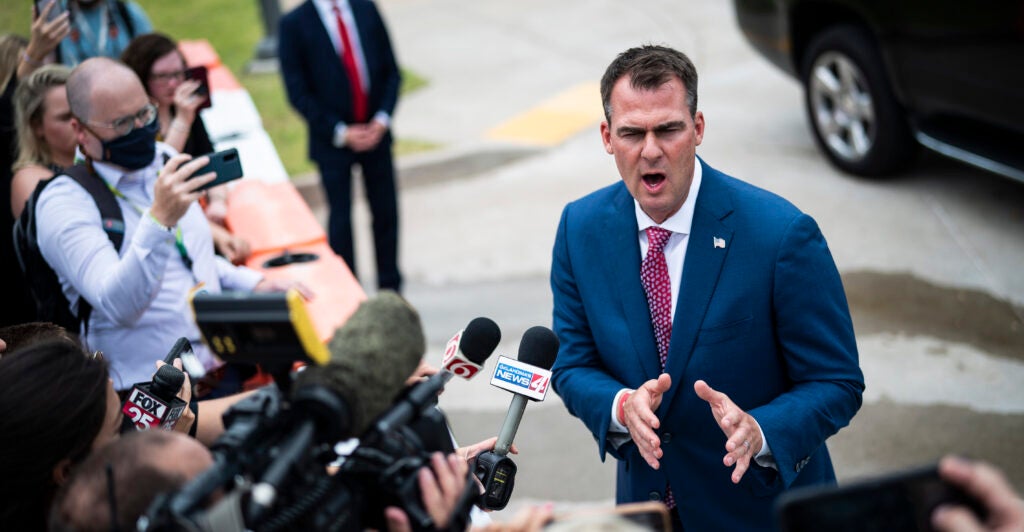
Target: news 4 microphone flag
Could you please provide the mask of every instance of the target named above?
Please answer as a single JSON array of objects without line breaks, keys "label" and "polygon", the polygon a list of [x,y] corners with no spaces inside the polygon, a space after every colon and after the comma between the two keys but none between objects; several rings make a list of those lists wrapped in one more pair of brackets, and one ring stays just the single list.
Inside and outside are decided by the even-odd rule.
[{"label": "news 4 microphone flag", "polygon": [[490,383],[494,386],[513,393],[519,394],[536,401],[543,401],[550,383],[551,371],[500,355]]}]

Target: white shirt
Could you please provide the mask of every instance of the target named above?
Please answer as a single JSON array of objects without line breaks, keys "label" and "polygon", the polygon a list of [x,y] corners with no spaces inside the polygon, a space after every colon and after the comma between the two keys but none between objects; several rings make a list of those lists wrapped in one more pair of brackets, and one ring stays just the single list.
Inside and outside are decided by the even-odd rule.
[{"label": "white shirt", "polygon": [[[313,4],[316,8],[340,61],[344,48],[333,9],[337,5],[347,30],[348,36],[353,48],[353,52],[363,89],[368,95],[371,82],[357,25],[348,0],[313,0]],[[333,142],[334,146],[339,148],[345,146],[345,135],[348,125],[340,121],[335,127]],[[373,120],[380,122],[386,126],[390,127],[390,115],[383,111],[379,111],[373,116]]]},{"label": "white shirt", "polygon": [[149,214],[155,182],[163,163],[163,153],[174,155],[174,149],[157,142],[157,155],[149,166],[137,171],[125,173],[121,167],[99,162],[93,166],[107,184],[119,190],[127,199],[118,198],[125,224],[125,233],[120,252],[116,252],[102,228],[98,209],[90,195],[69,177],[60,177],[45,188],[38,201],[38,240],[41,253],[57,274],[64,293],[76,313],[79,298],[84,296],[93,306],[86,342],[90,349],[102,351],[110,363],[116,389],[124,389],[137,382],[149,381],[155,369],[155,361],[163,358],[178,338],[184,336],[192,342],[196,354],[209,368],[216,362],[203,344],[188,301],[188,293],[200,280],[208,292],[218,293],[222,290],[251,290],[263,277],[258,272],[233,265],[215,254],[209,224],[199,205],[194,203],[178,223],[187,251],[193,262],[191,272],[185,265],[175,245],[175,235],[159,225]]},{"label": "white shirt", "polygon": [[[653,221],[642,209],[638,201],[634,198],[635,212],[637,223],[641,254],[640,258],[641,262],[646,258],[649,246],[646,229],[653,226],[659,227],[673,231],[663,251],[666,258],[671,287],[671,315],[674,323],[677,299],[679,294],[688,240],[691,230],[695,206],[702,179],[702,164],[698,158],[694,167],[693,178],[686,199],[678,211],[660,224]],[[609,429],[609,441],[617,447],[629,440],[629,431],[618,419],[617,410],[623,393],[634,391],[624,388],[617,393],[612,404],[611,423]],[[762,431],[761,438],[764,444],[761,450],[755,457],[759,464],[767,467],[775,463],[770,458],[770,449]]]}]

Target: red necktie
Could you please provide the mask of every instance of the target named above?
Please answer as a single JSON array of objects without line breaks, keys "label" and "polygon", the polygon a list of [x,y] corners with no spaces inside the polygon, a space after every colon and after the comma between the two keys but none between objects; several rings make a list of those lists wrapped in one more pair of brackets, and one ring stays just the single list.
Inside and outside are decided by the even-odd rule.
[{"label": "red necktie", "polygon": [[[648,240],[648,252],[641,265],[641,278],[649,306],[653,328],[655,335],[661,369],[665,368],[672,329],[671,306],[671,285],[664,248],[672,234],[669,230],[653,226],[646,229]],[[676,505],[670,486],[666,486],[665,505],[671,509]]]},{"label": "red necktie", "polygon": [[333,9],[343,49],[342,54],[342,61],[349,79],[353,96],[353,108],[355,121],[361,123],[367,120],[367,98],[363,88],[361,77],[357,66],[354,48],[339,8],[337,3],[333,3]]},{"label": "red necktie", "polygon": [[663,250],[671,235],[671,231],[658,227],[650,227],[646,229],[649,245],[647,255],[642,263],[641,270],[642,283],[646,293],[656,340],[661,368],[665,367],[672,329],[671,306],[671,284],[665,255]]}]

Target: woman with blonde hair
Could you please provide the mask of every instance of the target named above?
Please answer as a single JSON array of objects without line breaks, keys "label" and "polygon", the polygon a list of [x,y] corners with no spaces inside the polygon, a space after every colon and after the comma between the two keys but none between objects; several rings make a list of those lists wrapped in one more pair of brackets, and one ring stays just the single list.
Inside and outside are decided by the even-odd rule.
[{"label": "woman with blonde hair", "polygon": [[39,182],[52,177],[64,168],[73,165],[76,142],[75,134],[70,122],[71,116],[65,86],[71,69],[60,65],[48,65],[38,69],[20,82],[14,94],[15,117],[18,139],[18,156],[13,166],[14,174],[11,184],[11,209],[15,219],[19,216],[26,202]]}]

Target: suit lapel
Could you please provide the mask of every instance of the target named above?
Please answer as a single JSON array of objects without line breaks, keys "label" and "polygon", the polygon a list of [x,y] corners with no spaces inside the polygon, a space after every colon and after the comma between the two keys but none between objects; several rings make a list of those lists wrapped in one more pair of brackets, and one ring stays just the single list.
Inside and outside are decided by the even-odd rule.
[{"label": "suit lapel", "polygon": [[[313,63],[316,69],[328,68],[334,71],[334,75],[346,79],[344,67],[327,30],[325,24],[312,0],[308,0],[302,7],[306,9],[305,17],[308,22],[308,29],[311,41],[308,52],[319,55],[319,60]],[[347,92],[349,90],[346,86],[341,89]],[[326,23],[334,23],[330,21]]]},{"label": "suit lapel", "polygon": [[633,200],[623,184],[611,207],[615,211],[605,218],[605,225],[601,234],[600,255],[609,264],[608,289],[619,297],[620,311],[627,324],[638,362],[643,371],[644,380],[655,379],[660,373],[657,350],[650,318],[650,313],[640,276],[640,253],[637,227]]},{"label": "suit lapel", "polygon": [[[681,379],[691,358],[697,337],[717,283],[732,240],[733,230],[725,224],[724,220],[733,210],[730,197],[718,172],[704,164],[702,181],[695,208],[694,216],[688,241],[673,325],[666,370],[675,379]],[[669,405],[683,383],[675,382],[663,399],[663,405]],[[716,241],[720,244],[724,243],[724,247],[716,246]]]}]

